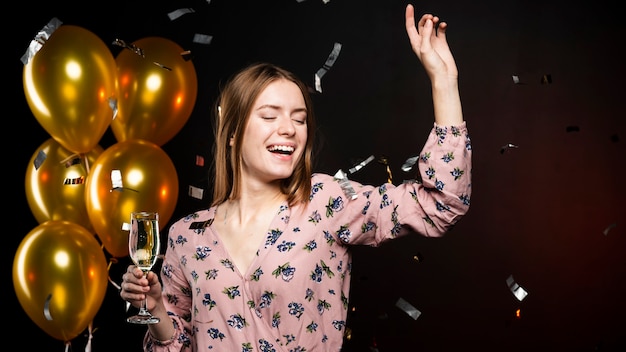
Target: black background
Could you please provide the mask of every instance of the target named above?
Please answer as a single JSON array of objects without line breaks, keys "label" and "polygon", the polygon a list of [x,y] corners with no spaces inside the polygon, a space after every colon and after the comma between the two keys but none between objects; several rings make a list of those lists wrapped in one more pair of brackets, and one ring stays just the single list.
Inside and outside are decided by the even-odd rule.
[{"label": "black background", "polygon": [[[460,90],[474,149],[473,194],[471,211],[448,236],[437,240],[411,236],[379,248],[355,248],[350,320],[352,339],[346,342],[344,351],[453,351],[472,348],[487,351],[617,351],[626,348],[626,256],[624,110],[624,28],[618,6],[603,0],[579,4],[563,1],[480,1],[445,0],[415,2],[416,15],[431,11],[449,23],[448,38],[460,70]],[[117,38],[130,42],[149,36],[163,36],[190,50],[198,77],[198,99],[188,122],[174,138],[162,146],[176,166],[181,191],[172,220],[207,205],[209,199],[199,200],[188,196],[189,184],[207,189],[208,168],[195,166],[196,154],[209,158],[212,139],[208,115],[220,82],[247,63],[266,59],[291,69],[313,86],[315,72],[323,65],[335,42],[343,44],[338,60],[322,79],[323,93],[314,95],[322,144],[315,170],[332,173],[370,155],[387,156],[394,184],[408,177],[400,168],[405,160],[419,151],[433,122],[429,82],[409,45],[404,28],[405,1],[282,1],[200,0],[155,2],[141,1],[19,3],[6,17],[18,18],[3,34],[8,42],[7,121],[3,142],[8,172],[6,213],[4,278],[7,288],[5,341],[11,340],[23,351],[85,350],[87,334],[79,336],[67,345],[47,335],[23,312],[12,286],[11,270],[15,252],[25,234],[37,226],[22,189],[27,162],[48,136],[31,113],[23,93],[21,57],[38,31],[53,17],[89,29],[109,45],[114,56],[122,49],[111,44]],[[144,328],[125,324],[125,307],[112,284],[95,319],[91,351],[139,351]],[[387,166],[374,161],[351,178],[377,184],[387,181]],[[505,281],[510,274],[529,294],[521,303],[512,295]],[[394,305],[401,297],[423,313],[415,321]],[[109,269],[110,279],[119,282],[128,260],[122,258]],[[209,46],[192,42],[195,32],[214,36]],[[196,11],[171,21],[166,14],[182,7]],[[99,144],[106,148],[116,142],[109,130]],[[501,153],[501,147],[509,142],[519,147]],[[606,236],[602,231],[613,223],[617,224]],[[515,84],[511,76],[517,75],[523,84]],[[543,76],[549,75],[552,83],[542,83]]]}]

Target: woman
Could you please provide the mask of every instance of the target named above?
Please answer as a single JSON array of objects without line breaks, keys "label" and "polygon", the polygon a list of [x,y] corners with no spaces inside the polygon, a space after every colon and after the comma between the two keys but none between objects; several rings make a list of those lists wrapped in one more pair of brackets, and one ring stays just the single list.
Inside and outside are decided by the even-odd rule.
[{"label": "woman", "polygon": [[350,245],[378,246],[385,241],[410,233],[433,237],[441,236],[468,211],[471,188],[471,146],[463,118],[458,88],[458,72],[445,35],[447,25],[434,15],[424,14],[416,25],[413,6],[408,4],[405,15],[407,32],[414,52],[422,63],[431,82],[435,117],[434,126],[422,151],[418,165],[422,183],[385,184],[377,187],[350,182],[348,188],[332,176],[312,173],[312,148],[315,123],[307,87],[290,72],[270,64],[255,64],[240,71],[225,86],[216,105],[214,198],[210,208],[196,212],[174,223],[169,229],[167,247],[160,278],[153,272],[144,278],[140,270],[131,265],[124,275],[120,296],[137,308],[147,294],[149,310],[162,321],[149,327],[144,340],[145,351],[341,351],[347,315],[351,266]]}]

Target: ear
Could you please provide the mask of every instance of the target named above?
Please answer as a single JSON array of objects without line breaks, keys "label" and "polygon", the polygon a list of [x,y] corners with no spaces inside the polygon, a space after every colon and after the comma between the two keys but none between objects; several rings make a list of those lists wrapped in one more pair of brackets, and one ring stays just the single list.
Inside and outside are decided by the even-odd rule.
[{"label": "ear", "polygon": [[234,136],[231,136],[229,140],[229,145],[231,148],[234,144]]}]

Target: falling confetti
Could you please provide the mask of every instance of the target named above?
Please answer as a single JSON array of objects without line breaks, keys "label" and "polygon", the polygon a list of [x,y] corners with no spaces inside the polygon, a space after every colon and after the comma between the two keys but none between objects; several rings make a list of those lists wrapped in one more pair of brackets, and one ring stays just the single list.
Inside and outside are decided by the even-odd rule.
[{"label": "falling confetti", "polygon": [[387,157],[385,156],[381,156],[378,160],[379,163],[385,165],[388,177],[387,180],[388,183],[392,183],[392,173],[389,165],[389,161]]},{"label": "falling confetti", "polygon": [[186,14],[193,13],[195,13],[195,10],[192,8],[181,8],[168,13],[168,16],[171,22]]},{"label": "falling confetti", "polygon": [[404,299],[400,297],[397,301],[396,303],[396,307],[400,308],[402,310],[412,318],[416,321],[421,314],[422,313]]},{"label": "falling confetti", "polygon": [[501,147],[500,152],[502,154],[503,154],[508,150],[514,148],[519,148],[518,146],[510,143],[507,144]]},{"label": "falling confetti", "polygon": [[547,74],[543,75],[541,80],[541,84],[551,84],[552,82],[552,78],[550,74]]},{"label": "falling confetti", "polygon": [[190,196],[197,199],[203,199],[203,189],[189,185],[189,196]]},{"label": "falling confetti", "polygon": [[316,72],[315,77],[315,87],[318,92],[322,93],[321,82],[322,78],[325,74],[334,64],[336,60],[340,53],[342,46],[341,44],[336,42],[324,65]]},{"label": "falling confetti", "polygon": [[419,160],[419,155],[408,158],[403,164],[401,169],[405,172],[409,172],[414,167],[417,162],[418,158]]},{"label": "falling confetti", "polygon": [[145,59],[145,55],[142,49],[138,47],[133,44],[127,44],[124,40],[118,39],[116,38],[112,44],[115,45],[125,48],[132,51],[133,52],[139,56],[140,56]]},{"label": "falling confetti", "polygon": [[522,301],[528,294],[522,287],[515,282],[512,275],[510,275],[507,279],[506,281],[509,288],[516,298],[520,301]]},{"label": "falling confetti", "polygon": [[606,237],[608,235],[609,231],[617,226],[617,223],[613,223],[611,224],[607,227],[604,229],[603,233]]}]

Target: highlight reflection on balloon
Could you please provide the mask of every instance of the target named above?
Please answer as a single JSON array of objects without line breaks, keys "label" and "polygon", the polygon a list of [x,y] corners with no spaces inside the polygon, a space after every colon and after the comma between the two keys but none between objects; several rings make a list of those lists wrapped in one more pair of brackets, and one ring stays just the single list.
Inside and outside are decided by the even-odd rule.
[{"label": "highlight reflection on balloon", "polygon": [[142,49],[145,57],[140,56],[131,50],[122,50],[115,59],[117,67],[117,78],[119,82],[118,93],[118,113],[116,117],[111,123],[111,129],[118,142],[133,139],[144,139],[161,146],[167,142],[179,132],[188,120],[195,104],[197,92],[197,78],[195,69],[191,61],[186,61],[181,54],[184,50],[177,44],[169,39],[158,37],[147,37],[131,43],[136,47]]},{"label": "highlight reflection on balloon", "polygon": [[13,265],[13,285],[21,305],[33,322],[51,336],[59,340],[70,341],[86,329],[100,308],[104,299],[108,282],[107,263],[105,255],[94,235],[80,225],[67,221],[50,220],[32,229],[22,240],[15,255]]},{"label": "highlight reflection on balloon", "polygon": [[[130,213],[134,211],[159,211],[161,231],[172,215],[178,199],[178,178],[175,167],[168,155],[158,146],[151,142],[143,140],[129,140],[123,142],[119,142],[104,150],[92,166],[91,172],[86,184],[86,203],[88,215],[93,226],[105,249],[114,257],[123,257],[129,255],[128,244],[128,231],[123,227],[129,223]],[[116,171],[121,179],[122,186],[115,185],[112,176],[112,171]]]},{"label": "highlight reflection on balloon", "polygon": [[49,220],[64,220],[74,222],[93,232],[93,227],[89,219],[85,202],[85,183],[88,176],[90,166],[104,150],[98,145],[87,154],[76,154],[63,147],[55,139],[51,138],[40,145],[31,158],[26,171],[25,184],[26,197],[31,211],[39,224]]},{"label": "highlight reflection on balloon", "polygon": [[88,30],[81,27],[69,25],[61,25],[51,35],[40,49],[24,67],[23,74],[23,86],[28,104],[32,112],[42,127],[65,148],[76,153],[87,153],[97,145],[109,126],[113,116],[113,111],[109,105],[109,99],[116,95],[116,64],[112,53],[100,38]]}]

